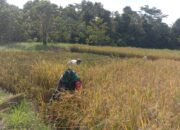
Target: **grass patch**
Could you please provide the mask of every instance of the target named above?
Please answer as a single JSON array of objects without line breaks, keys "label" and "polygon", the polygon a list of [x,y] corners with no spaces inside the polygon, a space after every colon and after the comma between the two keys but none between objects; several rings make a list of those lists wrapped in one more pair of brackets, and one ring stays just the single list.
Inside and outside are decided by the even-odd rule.
[{"label": "grass patch", "polygon": [[22,101],[19,105],[15,106],[12,107],[10,111],[10,113],[8,113],[4,114],[4,119],[5,127],[6,129],[21,130],[27,129],[38,130],[50,130],[50,127],[46,127],[48,126],[44,124],[40,119],[41,118],[38,118],[37,114],[34,113],[31,108],[31,105],[26,102],[27,101]]},{"label": "grass patch", "polygon": [[0,90],[0,104],[3,103],[4,100],[10,96],[10,94],[8,94],[1,90],[1,87]]},{"label": "grass patch", "polygon": [[30,51],[65,51],[69,50],[69,48],[73,45],[71,44],[52,44],[52,43],[47,45],[43,45],[42,43],[33,42],[31,43],[15,43],[0,45],[0,50],[7,51],[23,51],[21,50]]}]

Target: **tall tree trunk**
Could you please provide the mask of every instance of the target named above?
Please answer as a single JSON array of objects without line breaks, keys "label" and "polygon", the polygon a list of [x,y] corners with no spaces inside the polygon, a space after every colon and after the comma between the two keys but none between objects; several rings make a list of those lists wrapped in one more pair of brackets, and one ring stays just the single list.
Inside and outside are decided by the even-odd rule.
[{"label": "tall tree trunk", "polygon": [[43,39],[43,45],[47,45],[47,32],[43,32],[43,36],[42,41]]},{"label": "tall tree trunk", "polygon": [[48,37],[47,32],[48,34],[47,29],[47,25],[44,23],[42,27],[43,27],[42,30],[43,30],[42,35],[42,37],[43,45],[47,45],[47,35]]}]

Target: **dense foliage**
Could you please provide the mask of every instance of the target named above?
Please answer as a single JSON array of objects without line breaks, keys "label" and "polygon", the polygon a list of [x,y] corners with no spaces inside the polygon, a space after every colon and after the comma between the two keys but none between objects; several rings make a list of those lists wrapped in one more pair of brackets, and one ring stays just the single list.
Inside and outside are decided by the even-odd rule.
[{"label": "dense foliage", "polygon": [[22,10],[15,6],[10,5],[4,0],[0,0],[0,43],[8,42],[29,41],[42,41],[45,45],[48,42],[63,42],[78,43],[94,45],[102,45],[125,46],[141,47],[152,48],[164,48],[179,49],[180,45],[180,18],[175,22],[171,28],[165,23],[162,22],[163,18],[168,17],[162,13],[161,10],[154,7],[144,6],[137,12],[132,10],[131,7],[124,7],[122,15],[118,12],[111,12],[103,8],[103,5],[100,3],[95,3],[88,1],[83,0],[80,4],[71,4],[66,7],[58,7],[57,5],[53,4],[46,0],[40,0],[28,1],[24,6]]}]

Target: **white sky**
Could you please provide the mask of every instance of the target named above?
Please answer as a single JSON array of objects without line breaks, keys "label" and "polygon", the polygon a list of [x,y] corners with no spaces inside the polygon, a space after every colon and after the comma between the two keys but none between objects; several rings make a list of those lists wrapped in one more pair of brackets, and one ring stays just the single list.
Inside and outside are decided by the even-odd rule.
[{"label": "white sky", "polygon": [[[157,8],[162,10],[163,13],[169,15],[168,18],[164,19],[164,22],[169,23],[167,24],[172,25],[179,17],[180,19],[180,0],[88,0],[90,1],[95,2],[100,2],[105,6],[103,7],[111,11],[118,11],[121,13],[123,8],[128,5],[132,7],[133,10],[138,11],[141,6],[148,5],[151,7],[157,7]],[[78,3],[79,3],[83,0],[50,0],[51,2],[56,4],[59,5],[63,6],[63,7],[69,4]],[[23,7],[23,5],[29,0],[7,0],[7,2],[11,4],[16,5],[21,8]]]}]

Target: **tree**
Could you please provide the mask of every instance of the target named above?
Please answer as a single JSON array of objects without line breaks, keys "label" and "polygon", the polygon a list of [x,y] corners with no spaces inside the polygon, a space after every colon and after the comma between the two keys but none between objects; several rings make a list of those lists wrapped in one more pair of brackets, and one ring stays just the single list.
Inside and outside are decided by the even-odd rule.
[{"label": "tree", "polygon": [[164,18],[168,16],[166,15],[164,15],[161,11],[160,9],[154,8],[156,7],[151,8],[148,6],[143,6],[145,7],[141,7],[141,14],[143,21],[144,19],[143,26],[144,30],[146,34],[144,43],[145,43],[144,47],[157,48],[168,48],[166,47],[172,48],[173,45],[171,45],[172,38],[171,35],[170,30],[167,24],[163,23],[162,20]]},{"label": "tree", "polygon": [[32,21],[39,26],[40,34],[43,44],[46,45],[48,41],[48,36],[50,31],[54,16],[56,15],[58,10],[58,6],[54,4],[52,4],[48,1],[44,0],[35,0],[34,2],[30,2],[26,4],[24,8],[25,12],[29,12],[28,13],[30,17],[27,18],[31,20],[29,21]]},{"label": "tree", "polygon": [[176,20],[172,27],[172,35],[175,39],[176,41],[175,42],[177,47],[180,48],[180,18]]},{"label": "tree", "polygon": [[149,6],[143,6],[140,11],[134,11],[128,6],[123,9],[123,13],[121,14],[118,12],[111,12],[105,9],[101,3],[97,2],[94,3],[89,1],[84,0],[79,4],[71,4],[63,8],[51,3],[47,0],[37,0],[29,1],[25,4],[23,9],[19,9],[17,6],[10,5],[4,0],[0,0],[0,42],[7,42],[30,41],[42,41],[45,46],[48,41],[59,42],[63,42],[78,43],[96,45],[106,45],[129,46],[137,47],[156,48],[178,48],[180,45],[180,18],[175,22],[171,28],[165,23],[162,22],[167,15],[164,15],[161,10],[154,7],[150,8]]},{"label": "tree", "polygon": [[172,27],[172,30],[174,34],[179,40],[180,42],[180,18],[176,20]]},{"label": "tree", "polygon": [[141,7],[141,13],[144,14],[144,18],[150,23],[154,21],[157,21],[162,22],[162,19],[167,17],[168,15],[163,14],[161,10],[156,8],[157,7],[153,7],[151,8],[147,5],[143,6],[145,7]]},{"label": "tree", "polygon": [[23,13],[18,7],[11,5],[10,5],[4,0],[0,0],[0,20],[1,18],[0,25],[0,42],[13,42],[25,40],[26,34],[24,29],[22,25],[23,25]]},{"label": "tree", "polygon": [[115,20],[117,24],[116,26],[116,30],[118,37],[117,37],[120,43],[117,44],[122,45],[122,43],[126,43],[124,44],[131,46],[136,46],[138,47],[142,45],[143,44],[141,44],[144,39],[144,32],[143,25],[143,21],[139,14],[131,9],[132,8],[128,6],[123,9],[123,13],[120,17],[120,15],[116,13]]},{"label": "tree", "polygon": [[90,23],[90,24],[87,29],[88,33],[88,36],[86,42],[90,44],[91,45],[105,45],[109,43],[110,42],[110,38],[107,34],[107,23],[104,23],[102,19],[98,17],[95,17],[93,21],[91,22]]},{"label": "tree", "polygon": [[89,24],[95,17],[99,17],[100,18],[105,22],[109,24],[111,20],[110,16],[111,14],[111,12],[107,10],[104,9],[102,4],[97,2],[93,3],[89,1],[83,0],[79,6],[80,11],[81,9],[80,13],[80,16],[83,18],[81,19],[87,23],[85,24]]},{"label": "tree", "polygon": [[86,25],[84,21],[83,22],[80,16],[80,12],[78,8],[79,5],[68,5],[67,7],[63,8],[60,9],[60,12],[58,16],[54,19],[56,24],[54,29],[56,36],[54,35],[58,41],[65,42],[78,43],[76,42],[83,43],[85,42],[86,34]]}]

